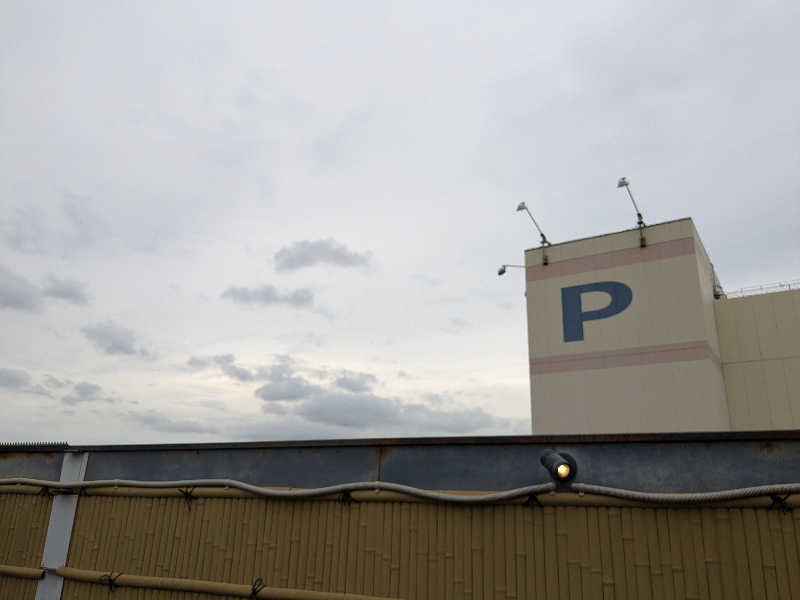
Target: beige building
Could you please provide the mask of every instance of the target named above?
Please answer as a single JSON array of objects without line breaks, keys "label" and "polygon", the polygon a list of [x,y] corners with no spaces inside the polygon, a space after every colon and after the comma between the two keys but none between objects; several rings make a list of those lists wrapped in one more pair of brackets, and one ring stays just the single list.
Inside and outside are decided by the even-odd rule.
[{"label": "beige building", "polygon": [[663,432],[744,429],[787,429],[800,425],[800,290],[726,299],[691,219],[685,219],[528,250],[525,261],[533,433]]}]

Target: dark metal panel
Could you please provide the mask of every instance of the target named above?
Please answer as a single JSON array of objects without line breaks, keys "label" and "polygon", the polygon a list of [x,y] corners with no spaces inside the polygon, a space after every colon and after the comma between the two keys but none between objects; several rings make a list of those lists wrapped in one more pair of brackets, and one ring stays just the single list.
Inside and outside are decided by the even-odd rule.
[{"label": "dark metal panel", "polygon": [[578,462],[578,471],[575,481],[642,491],[665,492],[700,492],[771,484],[800,482],[800,442],[792,439],[778,442],[728,442],[547,444],[537,445],[425,447],[399,447],[384,453],[380,479],[431,489],[472,490],[501,490],[548,481],[547,476],[538,459],[550,448],[570,453]]},{"label": "dark metal panel", "polygon": [[473,445],[469,446],[403,446],[384,450],[381,471],[381,480],[427,489],[444,490],[504,490],[551,481],[538,460],[544,447],[525,445]]},{"label": "dark metal panel", "polygon": [[297,448],[286,447],[227,450],[143,450],[136,452],[90,452],[86,480],[112,479],[169,480],[215,478],[230,478],[257,485],[311,488],[345,482],[377,480],[379,473],[378,448],[361,447]]},{"label": "dark metal panel", "polygon": [[[258,485],[310,488],[348,482],[380,479],[427,489],[478,490],[503,490],[547,481],[547,476],[538,459],[547,449],[554,448],[571,453],[579,464],[576,481],[643,491],[674,492],[699,492],[780,483],[800,482],[800,436],[797,431],[781,432],[737,432],[596,436],[511,436],[495,437],[309,441],[157,446],[91,447],[86,479],[176,480],[198,478],[230,478]],[[58,480],[63,455],[31,451],[0,452],[0,477],[22,476]]]},{"label": "dark metal panel", "polygon": [[63,458],[63,452],[0,452],[0,478],[19,477],[24,477],[57,481],[60,476]]}]

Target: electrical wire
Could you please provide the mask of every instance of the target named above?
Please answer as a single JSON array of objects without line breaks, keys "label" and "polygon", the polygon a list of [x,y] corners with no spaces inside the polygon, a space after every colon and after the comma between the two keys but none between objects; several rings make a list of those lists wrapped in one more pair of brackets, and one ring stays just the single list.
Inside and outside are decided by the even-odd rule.
[{"label": "electrical wire", "polygon": [[0,486],[23,485],[72,492],[95,488],[112,488],[122,487],[155,489],[178,488],[234,488],[260,497],[288,499],[308,499],[360,491],[391,491],[422,499],[457,504],[491,504],[558,491],[603,496],[638,502],[673,505],[689,505],[721,502],[759,497],[772,497],[800,494],[800,483],[774,484],[708,492],[677,493],[647,492],[582,483],[575,483],[558,487],[553,483],[536,484],[503,491],[467,495],[432,491],[401,484],[380,481],[356,482],[316,488],[289,490],[265,488],[230,479],[206,479],[162,481],[123,480],[119,479],[69,482],[60,482],[18,477],[14,478],[0,478]]},{"label": "electrical wire", "polygon": [[522,497],[546,493],[556,489],[553,483],[538,484],[505,491],[471,495],[465,495],[431,491],[401,484],[377,481],[367,482],[356,482],[316,488],[293,490],[284,490],[265,488],[229,479],[206,479],[167,481],[115,480],[100,480],[76,482],[59,482],[25,478],[0,478],[0,485],[24,485],[59,490],[75,491],[96,488],[122,487],[143,488],[217,488],[224,487],[237,489],[259,496],[270,498],[295,499],[305,499],[349,493],[355,491],[392,491],[418,498],[436,501],[463,504],[483,504],[507,501]]}]

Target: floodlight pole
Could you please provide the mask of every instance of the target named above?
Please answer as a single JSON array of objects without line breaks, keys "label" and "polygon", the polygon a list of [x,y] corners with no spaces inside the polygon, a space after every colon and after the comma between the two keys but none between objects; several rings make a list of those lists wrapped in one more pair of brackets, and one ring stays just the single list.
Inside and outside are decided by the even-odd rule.
[{"label": "floodlight pole", "polygon": [[630,185],[625,176],[618,179],[617,188],[623,187],[626,189],[637,215],[637,224],[640,234],[640,247],[646,247],[646,240],[644,233],[645,224],[641,213],[636,203],[633,195],[630,189]]},{"label": "floodlight pole", "polygon": [[543,259],[543,265],[549,265],[549,260],[545,248],[552,244],[547,239],[545,235],[541,229],[524,201],[518,204],[517,212],[524,210],[529,216],[535,227],[540,235],[540,244],[542,249]]}]

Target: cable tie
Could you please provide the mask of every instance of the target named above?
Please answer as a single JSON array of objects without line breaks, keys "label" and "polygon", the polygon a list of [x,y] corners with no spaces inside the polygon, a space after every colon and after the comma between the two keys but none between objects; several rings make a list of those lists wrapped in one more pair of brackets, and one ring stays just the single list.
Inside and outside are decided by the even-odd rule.
[{"label": "cable tie", "polygon": [[339,501],[344,504],[350,504],[358,501],[351,495],[350,491],[345,490],[340,494]]},{"label": "cable tie", "polygon": [[108,583],[109,591],[113,591],[117,579],[121,576],[122,572],[117,572],[115,576],[114,571],[112,571],[107,574],[105,574],[100,578],[100,582],[104,583]]},{"label": "cable tie", "polygon": [[196,499],[193,493],[195,488],[191,487],[192,488],[179,488],[178,491],[182,494],[185,501],[186,501],[187,506],[189,513],[191,510],[191,501]]},{"label": "cable tie", "polygon": [[530,494],[525,502],[525,506],[530,507],[536,506],[537,507],[544,507],[539,500],[537,494]]},{"label": "cable tie", "polygon": [[791,507],[786,503],[791,494],[787,494],[783,496],[775,495],[771,495],[772,503],[769,508],[772,509],[776,509],[783,513],[787,513],[791,512]]},{"label": "cable tie", "polygon": [[250,598],[257,598],[258,594],[265,586],[261,577],[257,577],[252,584]]}]

